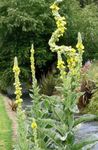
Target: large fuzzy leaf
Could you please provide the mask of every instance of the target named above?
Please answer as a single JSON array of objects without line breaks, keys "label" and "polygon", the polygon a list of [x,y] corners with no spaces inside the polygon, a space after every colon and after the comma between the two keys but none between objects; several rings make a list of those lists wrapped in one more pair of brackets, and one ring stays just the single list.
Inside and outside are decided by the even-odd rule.
[{"label": "large fuzzy leaf", "polygon": [[88,150],[85,148],[90,148],[96,144],[97,142],[98,144],[98,139],[92,140],[84,140],[86,139],[82,140],[80,143],[75,143],[73,147],[73,150]]},{"label": "large fuzzy leaf", "polygon": [[74,126],[74,127],[83,122],[91,121],[94,120],[98,120],[98,116],[89,114],[90,115],[85,115],[81,116],[77,119],[75,119]]}]

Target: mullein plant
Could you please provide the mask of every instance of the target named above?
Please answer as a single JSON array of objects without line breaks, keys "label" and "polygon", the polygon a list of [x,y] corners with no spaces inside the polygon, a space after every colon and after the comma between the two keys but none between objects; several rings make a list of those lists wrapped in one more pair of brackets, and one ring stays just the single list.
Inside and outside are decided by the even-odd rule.
[{"label": "mullein plant", "polygon": [[18,123],[17,131],[17,135],[15,147],[15,150],[29,150],[29,140],[27,139],[28,127],[26,123],[26,118],[25,113],[22,109],[22,103],[23,101],[21,97],[22,96],[22,92],[21,89],[22,91],[21,85],[19,80],[20,68],[18,66],[18,61],[16,56],[14,59],[14,63],[13,70],[15,78],[15,84],[14,82],[15,88],[15,92],[16,98],[15,102],[17,105],[17,125]]},{"label": "mullein plant", "polygon": [[[59,46],[55,43],[58,42],[60,37],[63,36],[63,35],[66,30],[66,26],[65,28],[66,23],[66,19],[63,17],[61,17],[58,11],[59,11],[59,7],[58,6],[60,1],[62,0],[58,0],[54,2],[54,3],[51,7],[54,18],[56,22],[57,27],[56,31],[52,34],[51,38],[49,41],[50,48],[52,52],[56,52],[58,57],[57,69],[58,68],[60,72],[60,77],[62,81],[62,85],[61,90],[63,97],[62,101],[61,99],[61,104],[62,106],[60,110],[60,106],[56,111],[57,111],[56,114],[58,114],[60,121],[64,127],[66,127],[63,131],[65,131],[60,133],[61,130],[62,132],[62,129],[58,132],[62,135],[59,141],[61,140],[62,145],[60,149],[73,150],[78,150],[82,149],[85,145],[93,143],[94,145],[94,142],[98,141],[98,139],[94,140],[82,141],[79,142],[81,143],[75,143],[75,139],[74,128],[80,123],[84,121],[96,118],[95,116],[83,116],[78,119],[75,119],[73,114],[78,112],[77,105],[77,100],[79,97],[78,89],[80,82],[80,76],[82,64],[82,56],[84,51],[84,47],[82,43],[81,33],[78,33],[78,41],[75,49],[70,46],[63,46],[65,45]],[[67,62],[67,68],[69,69],[68,73],[64,70],[66,70],[66,66],[64,61],[63,60],[62,56],[63,54],[66,58]],[[88,145],[88,147],[92,146],[93,145]],[[60,116],[59,111],[61,114]]]},{"label": "mullein plant", "polygon": [[[37,85],[37,80],[35,76],[35,67],[34,52],[34,48],[33,44],[32,44],[30,52],[31,52],[30,60],[31,64],[32,81],[32,89],[30,91],[30,95],[32,99],[32,106],[30,112],[30,116],[29,118],[31,131],[30,132],[31,135],[29,137],[31,136],[32,145],[31,149],[34,150],[41,150],[38,142],[38,134],[37,136],[38,129],[37,124],[38,118],[41,118],[41,113],[42,115],[40,101],[41,97],[39,93],[40,90],[38,84]],[[33,134],[33,138],[32,136]]]},{"label": "mullein plant", "polygon": [[37,118],[38,112],[38,110],[37,110],[39,106],[38,107],[39,100],[40,102],[41,97],[39,93],[40,90],[38,84],[37,85],[37,80],[35,76],[35,68],[34,55],[34,48],[33,43],[30,51],[31,52],[30,63],[31,61],[31,66],[32,80],[32,90],[30,90],[31,92],[30,96],[32,97],[33,107],[32,109],[31,107],[31,111],[33,115],[34,113]]}]

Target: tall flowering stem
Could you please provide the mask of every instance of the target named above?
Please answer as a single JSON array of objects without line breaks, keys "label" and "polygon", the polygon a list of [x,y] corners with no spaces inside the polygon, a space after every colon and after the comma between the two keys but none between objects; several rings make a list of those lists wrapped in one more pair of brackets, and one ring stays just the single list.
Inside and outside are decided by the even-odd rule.
[{"label": "tall flowering stem", "polygon": [[[63,36],[63,35],[66,30],[66,21],[65,17],[60,16],[59,11],[59,0],[58,0],[54,2],[54,4],[49,8],[51,8],[54,18],[56,22],[57,28],[52,35],[49,41],[50,48],[52,52],[57,52],[58,59],[57,68],[59,69],[60,73],[60,77],[62,81],[62,85],[63,105],[63,110],[65,114],[65,120],[63,120],[63,122],[67,127],[69,129],[67,129],[65,141],[66,149],[72,149],[73,144],[74,144],[74,136],[73,129],[75,121],[74,115],[78,110],[76,106],[77,100],[79,96],[79,95],[77,92],[77,88],[79,87],[80,73],[80,69],[82,65],[82,56],[84,47],[82,43],[81,35],[79,32],[78,37],[78,42],[76,46],[76,49],[71,47],[72,46],[64,46],[66,45],[59,46],[55,43],[58,42],[60,37]],[[65,63],[62,57],[63,54],[66,58],[67,64],[66,66]],[[69,71],[67,72],[66,73],[66,69],[67,67]],[[69,143],[69,140],[70,138],[73,139],[72,141],[71,139]]]},{"label": "tall flowering stem", "polygon": [[33,135],[34,149],[36,149],[40,150],[38,140],[37,138],[38,130],[37,122],[40,117],[41,111],[40,105],[40,101],[41,97],[39,93],[39,86],[38,86],[35,74],[35,67],[34,52],[34,48],[33,44],[32,44],[30,52],[31,52],[30,63],[31,61],[31,66],[32,80],[32,89],[30,90],[32,93],[30,95],[32,99],[31,115],[31,117],[33,117],[31,124],[32,132],[33,130]]},{"label": "tall flowering stem", "polygon": [[31,50],[31,58],[30,56],[31,65],[32,79],[32,86],[33,90],[35,85],[36,86],[37,85],[37,81],[35,75],[35,68],[34,55],[34,47],[32,43]]},{"label": "tall flowering stem", "polygon": [[17,111],[17,121],[18,125],[17,134],[17,138],[15,148],[15,150],[25,150],[29,149],[29,142],[27,138],[28,130],[26,122],[26,118],[25,113],[22,109],[22,101],[23,101],[21,97],[22,96],[22,92],[21,89],[22,91],[21,85],[19,80],[20,68],[18,66],[18,61],[16,56],[14,59],[14,63],[13,70],[15,77],[15,81],[14,86],[15,84],[15,90],[16,98],[15,102],[17,105],[18,106]]},{"label": "tall flowering stem", "polygon": [[22,95],[21,89],[22,91],[21,85],[19,80],[20,68],[19,69],[18,64],[17,57],[14,58],[14,63],[13,70],[15,77],[15,81],[14,86],[15,84],[15,91],[16,99],[15,103],[19,106],[17,107],[21,107],[22,99],[21,97]]},{"label": "tall flowering stem", "polygon": [[30,52],[31,52],[30,63],[31,61],[31,66],[32,80],[32,91],[31,89],[32,94],[31,94],[33,105],[32,106],[32,110],[31,110],[33,114],[35,114],[34,118],[35,117],[38,115],[37,110],[38,105],[40,98],[39,91],[39,87],[37,83],[37,81],[35,75],[35,67],[34,54],[34,48],[33,44],[32,44]]}]

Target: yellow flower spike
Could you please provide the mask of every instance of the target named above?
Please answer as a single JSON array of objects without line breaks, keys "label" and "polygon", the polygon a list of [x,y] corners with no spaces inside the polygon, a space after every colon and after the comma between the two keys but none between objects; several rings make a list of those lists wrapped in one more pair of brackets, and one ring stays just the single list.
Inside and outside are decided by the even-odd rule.
[{"label": "yellow flower spike", "polygon": [[82,44],[82,40],[81,35],[82,34],[78,33],[78,42],[76,46],[76,47],[79,51],[83,51],[84,49],[84,45]]},{"label": "yellow flower spike", "polygon": [[18,108],[20,106],[23,100],[21,98],[22,94],[21,89],[22,91],[21,85],[19,79],[20,68],[18,66],[18,61],[16,56],[14,59],[14,63],[13,70],[15,78],[15,84],[14,82],[15,87],[15,91],[16,99],[15,103],[18,104]]},{"label": "yellow flower spike", "polygon": [[32,43],[31,50],[30,49],[31,53],[31,58],[30,56],[31,66],[32,78],[32,80],[35,80],[35,68],[34,55],[34,47]]},{"label": "yellow flower spike", "polygon": [[54,51],[58,52],[57,51],[61,50],[61,47],[60,50],[58,45],[56,45],[56,41],[59,41],[59,37],[60,39],[61,35],[62,37],[66,29],[65,24],[66,26],[66,22],[65,17],[60,16],[59,11],[58,13],[59,7],[58,6],[61,1],[62,3],[62,0],[56,0],[54,4],[50,7],[52,10],[53,15],[56,22],[57,29],[55,31],[52,35],[49,41],[49,44],[51,51],[55,52]]},{"label": "yellow flower spike", "polygon": [[18,64],[17,57],[15,57],[14,60],[13,72],[19,74],[20,72],[20,67],[19,69]]},{"label": "yellow flower spike", "polygon": [[35,119],[33,119],[33,121],[31,125],[32,130],[33,129],[36,129],[37,127],[37,122],[36,124]]}]

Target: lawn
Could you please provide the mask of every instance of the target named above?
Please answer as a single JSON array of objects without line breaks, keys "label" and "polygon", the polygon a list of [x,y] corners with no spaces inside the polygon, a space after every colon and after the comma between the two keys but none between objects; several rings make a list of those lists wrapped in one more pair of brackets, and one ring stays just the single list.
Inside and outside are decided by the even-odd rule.
[{"label": "lawn", "polygon": [[12,142],[12,134],[11,121],[8,116],[6,112],[4,104],[3,98],[0,94],[0,150],[12,150],[12,146],[11,148]]}]

